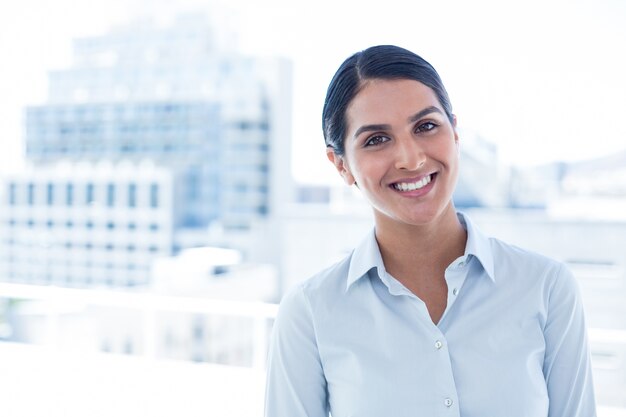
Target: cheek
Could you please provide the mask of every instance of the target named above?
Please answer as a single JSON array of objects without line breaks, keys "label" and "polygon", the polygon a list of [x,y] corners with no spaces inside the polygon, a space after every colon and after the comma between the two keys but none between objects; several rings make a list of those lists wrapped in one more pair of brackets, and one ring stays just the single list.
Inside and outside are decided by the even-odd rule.
[{"label": "cheek", "polygon": [[384,163],[381,158],[369,157],[360,158],[353,164],[353,175],[358,183],[367,184],[376,184],[380,182],[384,176],[386,171]]},{"label": "cheek", "polygon": [[452,140],[448,141],[442,142],[442,144],[437,151],[438,155],[440,155],[441,160],[447,161],[450,165],[454,165],[458,164],[458,161],[460,153],[460,148],[457,141]]}]

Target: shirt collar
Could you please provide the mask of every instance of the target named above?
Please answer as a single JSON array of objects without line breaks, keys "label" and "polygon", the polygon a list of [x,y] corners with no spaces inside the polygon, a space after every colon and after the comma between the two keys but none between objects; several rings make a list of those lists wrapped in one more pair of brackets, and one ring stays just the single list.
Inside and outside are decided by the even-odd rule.
[{"label": "shirt collar", "polygon": [[[372,268],[377,268],[379,276],[384,276],[386,272],[375,235],[374,227],[355,249],[352,254],[349,267],[346,290],[348,289],[358,280],[366,275]],[[483,234],[470,220],[468,216],[460,212],[456,213],[462,225],[467,231],[468,236],[465,250],[464,257],[468,258],[470,255],[476,257],[491,280],[495,282],[494,267],[494,262],[489,238]]]},{"label": "shirt collar", "polygon": [[383,271],[385,271],[383,262],[375,235],[375,228],[373,228],[355,249],[352,254],[350,262],[347,280],[347,289],[351,287],[352,284],[368,273],[371,269],[376,268],[378,269],[379,275],[383,275]]},{"label": "shirt collar", "polygon": [[483,234],[471,221],[467,215],[461,212],[457,212],[457,215],[461,223],[466,230],[468,235],[467,242],[464,255],[467,256],[471,255],[476,257],[491,280],[495,282],[494,264],[494,260],[492,251],[490,238]]}]

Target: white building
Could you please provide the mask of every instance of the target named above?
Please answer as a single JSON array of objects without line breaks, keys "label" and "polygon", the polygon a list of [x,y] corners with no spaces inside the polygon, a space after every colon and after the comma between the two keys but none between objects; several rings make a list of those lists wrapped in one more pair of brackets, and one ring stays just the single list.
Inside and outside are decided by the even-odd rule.
[{"label": "white building", "polygon": [[[26,108],[26,155],[31,167],[23,173],[16,173],[4,182],[0,207],[4,221],[3,255],[0,264],[0,280],[79,286],[100,285],[121,286],[148,284],[150,261],[156,256],[171,255],[190,247],[245,242],[252,229],[269,230],[274,226],[282,206],[291,199],[290,148],[291,122],[291,64],[279,57],[249,57],[217,47],[213,31],[203,16],[187,16],[164,28],[148,22],[115,28],[105,35],[78,39],[74,42],[74,61],[72,67],[51,71],[47,102]],[[244,244],[246,258],[252,253],[253,261],[272,261],[279,256],[278,245],[265,245],[262,251],[247,250],[248,244]],[[217,229],[237,236],[233,239],[211,233]],[[156,167],[141,168],[147,159]]]},{"label": "white building", "polygon": [[173,245],[174,219],[173,177],[170,172],[147,161],[138,165],[129,162],[109,163],[60,163],[43,167],[35,167],[6,178],[3,184],[7,191],[0,205],[0,279],[13,282],[47,285],[51,284],[82,287],[123,286],[147,285],[149,279],[151,263],[154,258],[171,254]]}]

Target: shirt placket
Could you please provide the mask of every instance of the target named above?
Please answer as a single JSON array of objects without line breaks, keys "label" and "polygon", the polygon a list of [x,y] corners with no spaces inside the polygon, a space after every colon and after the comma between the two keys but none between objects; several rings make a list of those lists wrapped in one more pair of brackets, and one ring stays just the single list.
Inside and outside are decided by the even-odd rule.
[{"label": "shirt placket", "polygon": [[[435,388],[434,409],[434,416],[448,417],[460,417],[460,411],[458,403],[458,395],[452,367],[451,357],[448,348],[446,336],[432,321],[425,303],[415,295],[408,290],[397,287],[395,291],[397,295],[403,293],[411,299],[412,303],[418,311],[418,325],[424,330],[424,334],[429,339],[427,343],[432,354],[425,358],[421,358],[421,360],[433,360],[432,384]],[[462,283],[462,279],[454,281],[459,283],[459,288]]]}]

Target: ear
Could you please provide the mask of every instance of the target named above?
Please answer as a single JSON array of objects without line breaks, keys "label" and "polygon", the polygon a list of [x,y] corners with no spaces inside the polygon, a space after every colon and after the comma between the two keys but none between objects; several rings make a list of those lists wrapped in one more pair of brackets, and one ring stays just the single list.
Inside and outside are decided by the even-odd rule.
[{"label": "ear", "polygon": [[331,147],[327,147],[326,151],[327,157],[329,160],[335,167],[346,183],[346,184],[350,186],[356,183],[354,178],[344,157],[340,155],[337,155]]},{"label": "ear", "polygon": [[452,117],[452,126],[454,133],[455,142],[458,144],[459,139],[457,129],[457,119],[456,115],[453,114]]},{"label": "ear", "polygon": [[454,141],[457,147],[458,152],[460,152],[459,139],[459,137],[457,129],[457,119],[456,115],[453,114],[452,117],[452,126],[454,134]]}]

